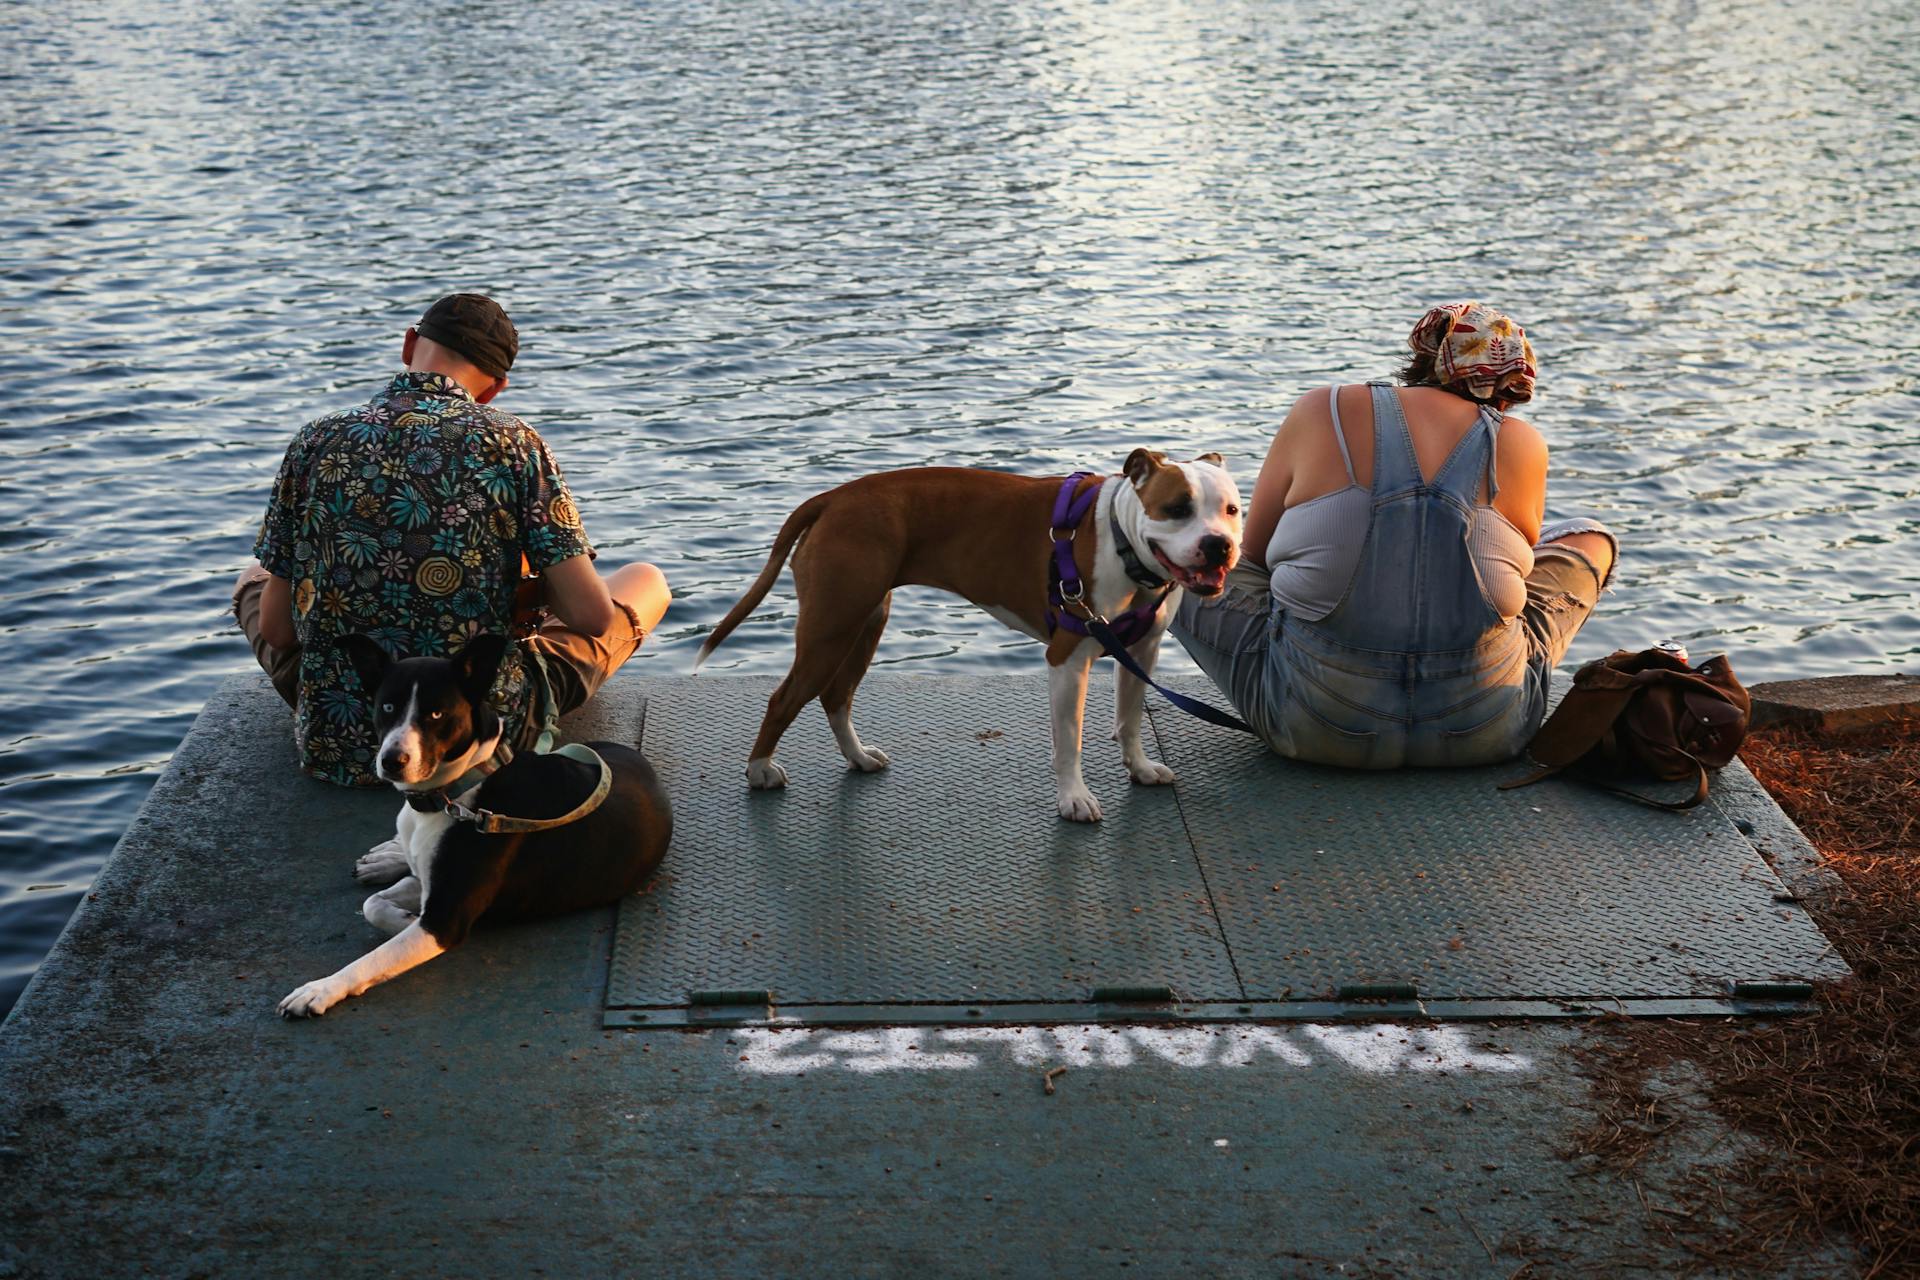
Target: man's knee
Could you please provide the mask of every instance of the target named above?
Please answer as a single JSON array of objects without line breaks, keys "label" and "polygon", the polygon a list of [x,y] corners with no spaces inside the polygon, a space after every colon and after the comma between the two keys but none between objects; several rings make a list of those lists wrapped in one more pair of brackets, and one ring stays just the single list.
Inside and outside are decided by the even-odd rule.
[{"label": "man's knee", "polygon": [[234,582],[231,595],[233,609],[237,616],[243,595],[250,587],[264,584],[270,575],[258,561],[252,561],[239,573]]},{"label": "man's knee", "polygon": [[671,602],[671,589],[662,571],[655,565],[645,562],[636,562],[623,566],[607,578],[610,596],[631,610],[641,630],[650,633],[657,625]]},{"label": "man's knee", "polygon": [[649,562],[632,562],[622,566],[607,576],[610,591],[617,585],[642,590],[652,587],[666,587],[666,580],[662,571],[655,565]]}]

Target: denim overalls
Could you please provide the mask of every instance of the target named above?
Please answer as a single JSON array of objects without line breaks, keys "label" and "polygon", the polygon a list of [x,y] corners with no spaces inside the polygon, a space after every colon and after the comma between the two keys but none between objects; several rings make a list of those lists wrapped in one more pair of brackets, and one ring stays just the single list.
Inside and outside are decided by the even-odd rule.
[{"label": "denim overalls", "polygon": [[1171,628],[1275,750],[1284,756],[1350,767],[1450,766],[1507,760],[1519,752],[1545,715],[1550,660],[1546,653],[1531,653],[1527,630],[1518,618],[1503,618],[1484,587],[1468,546],[1475,521],[1503,519],[1477,497],[1484,476],[1490,501],[1497,490],[1494,463],[1500,413],[1486,408],[1430,482],[1423,481],[1397,395],[1390,385],[1372,384],[1374,452],[1370,519],[1358,565],[1342,599],[1326,617],[1312,622],[1286,613],[1267,591],[1231,585],[1227,597],[1204,602],[1188,594]]}]

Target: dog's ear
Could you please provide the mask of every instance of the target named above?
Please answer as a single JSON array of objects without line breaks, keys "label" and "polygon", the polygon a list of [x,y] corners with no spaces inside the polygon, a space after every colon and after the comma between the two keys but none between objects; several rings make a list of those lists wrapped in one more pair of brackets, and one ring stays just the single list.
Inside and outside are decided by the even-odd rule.
[{"label": "dog's ear", "polygon": [[1217,467],[1224,467],[1224,460],[1222,455],[1217,452],[1209,451],[1196,456],[1192,461],[1210,464]]},{"label": "dog's ear", "polygon": [[338,637],[336,643],[345,651],[358,675],[367,698],[371,703],[394,660],[384,647],[366,635],[359,633],[352,633]]},{"label": "dog's ear", "polygon": [[491,687],[509,642],[504,635],[484,634],[474,639],[452,658],[456,681],[471,703],[483,704]]},{"label": "dog's ear", "polygon": [[1142,485],[1153,472],[1165,464],[1165,456],[1158,452],[1144,448],[1138,448],[1129,454],[1123,467],[1123,472],[1136,488]]}]

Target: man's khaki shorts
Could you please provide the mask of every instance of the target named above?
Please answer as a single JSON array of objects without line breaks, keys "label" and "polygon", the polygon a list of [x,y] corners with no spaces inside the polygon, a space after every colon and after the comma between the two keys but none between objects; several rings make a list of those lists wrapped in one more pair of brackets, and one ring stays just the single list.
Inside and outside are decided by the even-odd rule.
[{"label": "man's khaki shorts", "polygon": [[612,601],[620,617],[606,636],[587,636],[554,618],[521,642],[522,649],[538,655],[545,664],[557,714],[563,715],[587,703],[609,676],[633,656],[644,641],[646,635],[633,608],[618,600]]},{"label": "man's khaki shorts", "polygon": [[[646,637],[633,608],[616,599],[613,603],[622,617],[605,637],[588,636],[552,619],[521,643],[524,649],[538,654],[544,662],[558,715],[580,707],[597,692],[608,677],[634,655]],[[290,707],[296,705],[299,685],[300,649],[280,650],[267,643],[261,635],[261,597],[269,574],[257,564],[242,572],[233,589],[233,612],[260,666],[268,674],[276,690]],[[531,733],[538,735],[539,724],[532,724]]]},{"label": "man's khaki shorts", "polygon": [[286,650],[276,648],[263,639],[261,623],[261,601],[265,585],[270,576],[257,562],[244,570],[235,582],[232,600],[233,611],[243,635],[247,638],[257,662],[269,676],[274,687],[289,707],[297,706],[301,650],[297,647]]}]

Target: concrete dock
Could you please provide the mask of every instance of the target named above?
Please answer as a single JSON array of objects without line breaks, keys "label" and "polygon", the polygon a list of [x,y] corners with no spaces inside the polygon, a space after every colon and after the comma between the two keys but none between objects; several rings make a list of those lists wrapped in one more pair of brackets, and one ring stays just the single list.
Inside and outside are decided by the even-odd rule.
[{"label": "concrete dock", "polygon": [[[1738,765],[1721,777],[1712,808],[1681,817],[1600,808],[1562,784],[1494,794],[1496,771],[1372,777],[1301,768],[1155,706],[1157,752],[1182,774],[1174,788],[1130,788],[1106,733],[1108,687],[1090,695],[1088,777],[1109,815],[1098,828],[1069,827],[1033,805],[1046,799],[1044,681],[874,678],[860,695],[862,733],[895,756],[884,774],[846,775],[815,709],[788,734],[789,791],[749,796],[739,772],[766,684],[718,679],[650,681],[623,673],[567,735],[643,743],[673,788],[679,833],[658,887],[619,908],[477,934],[466,946],[307,1023],[276,1018],[278,997],[372,946],[351,861],[391,829],[392,795],[341,792],[297,775],[283,709],[260,678],[237,677],[216,693],[0,1036],[0,1276],[987,1275],[1514,1276],[1677,1268],[1635,1190],[1562,1155],[1570,1132],[1589,1118],[1571,1050],[1600,1029],[1570,1016],[1601,1007],[1764,1016],[1806,1008],[1800,985],[1846,972],[1791,898],[1820,892],[1810,849]],[[1701,1115],[1679,1160],[1724,1160],[1739,1145]],[[1399,854],[1354,863],[1385,831],[1418,831]],[[1803,1275],[1848,1275],[1837,1254],[1805,1257]],[[719,990],[765,992],[764,1005],[696,1000]]]}]

